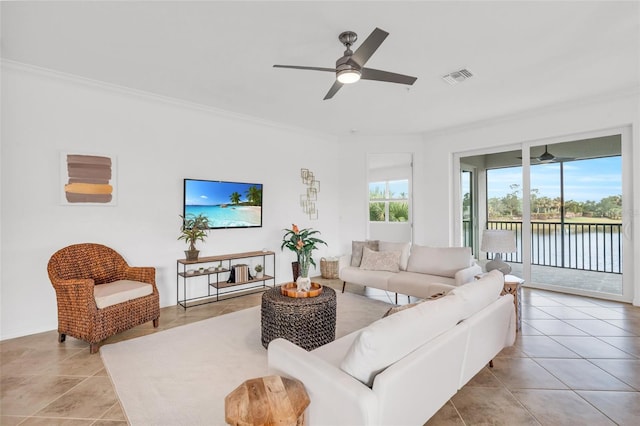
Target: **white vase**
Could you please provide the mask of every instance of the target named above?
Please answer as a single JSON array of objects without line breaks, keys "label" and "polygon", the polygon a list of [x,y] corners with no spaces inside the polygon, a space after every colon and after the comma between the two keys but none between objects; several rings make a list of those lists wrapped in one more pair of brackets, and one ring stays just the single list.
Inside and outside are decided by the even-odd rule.
[{"label": "white vase", "polygon": [[297,291],[305,292],[310,290],[311,286],[311,279],[308,277],[303,277],[301,276],[297,278],[296,283]]}]

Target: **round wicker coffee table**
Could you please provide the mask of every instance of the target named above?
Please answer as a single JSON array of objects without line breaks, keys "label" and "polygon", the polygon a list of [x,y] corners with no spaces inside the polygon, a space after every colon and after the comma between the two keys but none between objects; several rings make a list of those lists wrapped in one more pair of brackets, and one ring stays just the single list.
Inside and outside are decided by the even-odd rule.
[{"label": "round wicker coffee table", "polygon": [[278,286],[263,293],[261,308],[262,336],[262,344],[266,349],[271,341],[277,338],[283,338],[309,351],[335,340],[336,314],[336,295],[333,289],[325,286],[319,296],[308,298],[295,298],[282,295]]}]

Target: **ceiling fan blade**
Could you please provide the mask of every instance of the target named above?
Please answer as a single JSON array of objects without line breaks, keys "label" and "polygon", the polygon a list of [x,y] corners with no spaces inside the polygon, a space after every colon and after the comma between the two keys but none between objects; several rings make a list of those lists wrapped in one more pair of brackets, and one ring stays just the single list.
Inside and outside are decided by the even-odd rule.
[{"label": "ceiling fan blade", "polygon": [[343,84],[336,80],[323,99],[324,100],[331,99],[343,85]]},{"label": "ceiling fan blade", "polygon": [[303,70],[312,70],[317,71],[336,72],[335,68],[313,67],[305,66],[283,65],[273,65],[273,67],[278,68],[298,69]]},{"label": "ceiling fan blade", "polygon": [[361,79],[381,81],[412,85],[418,79],[415,77],[384,71],[368,68],[363,68],[361,71]]},{"label": "ceiling fan blade", "polygon": [[559,162],[572,161],[576,160],[576,158],[568,157],[554,157],[553,160],[550,161],[554,163]]},{"label": "ceiling fan blade", "polygon": [[376,28],[374,30],[352,55],[350,61],[354,62],[362,68],[365,64],[386,38],[390,34],[386,31]]}]

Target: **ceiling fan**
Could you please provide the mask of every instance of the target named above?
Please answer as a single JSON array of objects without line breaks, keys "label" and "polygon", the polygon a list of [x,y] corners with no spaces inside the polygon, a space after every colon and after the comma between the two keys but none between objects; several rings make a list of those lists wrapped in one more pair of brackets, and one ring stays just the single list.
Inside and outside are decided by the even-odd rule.
[{"label": "ceiling fan", "polygon": [[[559,157],[555,156],[548,151],[548,145],[545,145],[545,151],[539,156],[535,157],[531,157],[531,160],[536,160],[540,163],[550,163],[566,161],[572,161],[576,158],[568,157]],[[521,159],[523,157],[517,157]]]},{"label": "ceiling fan", "polygon": [[325,96],[324,100],[331,99],[344,84],[349,84],[354,83],[361,79],[381,81],[412,85],[418,78],[405,75],[363,67],[390,33],[375,27],[374,30],[354,53],[350,47],[357,41],[357,33],[350,31],[341,32],[338,39],[346,48],[344,55],[337,60],[335,68],[330,68],[288,65],[273,65],[277,68],[285,68],[331,72],[336,73],[336,80]]}]

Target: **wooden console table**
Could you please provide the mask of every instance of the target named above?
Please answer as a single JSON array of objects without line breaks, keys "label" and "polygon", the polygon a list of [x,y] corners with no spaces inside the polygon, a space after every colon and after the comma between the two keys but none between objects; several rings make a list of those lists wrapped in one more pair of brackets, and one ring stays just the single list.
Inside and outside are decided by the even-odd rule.
[{"label": "wooden console table", "polygon": [[[220,301],[220,296],[226,295],[237,296],[259,292],[275,286],[275,253],[271,251],[254,251],[248,252],[228,254],[206,257],[200,257],[196,260],[177,259],[177,304],[182,306],[185,310],[189,307]],[[227,282],[233,265],[245,263],[252,269],[251,260],[257,260],[263,267],[263,275],[259,278],[253,275],[250,279],[231,282]],[[203,285],[206,278],[206,294],[198,295],[197,282],[196,277],[205,277],[199,280]],[[271,281],[271,287],[266,286]],[[180,287],[182,281],[182,295]],[[251,270],[251,274],[256,274]]]}]

